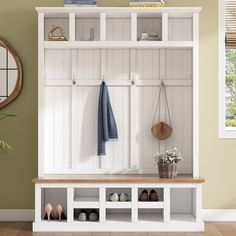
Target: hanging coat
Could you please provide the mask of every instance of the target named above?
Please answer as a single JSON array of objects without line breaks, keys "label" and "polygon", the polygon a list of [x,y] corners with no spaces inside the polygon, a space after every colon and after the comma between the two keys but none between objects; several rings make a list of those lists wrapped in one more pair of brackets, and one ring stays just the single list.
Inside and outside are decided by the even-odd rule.
[{"label": "hanging coat", "polygon": [[98,155],[106,155],[106,142],[112,139],[118,139],[118,135],[116,122],[115,119],[110,102],[109,94],[108,89],[104,81],[101,85],[100,88],[99,100],[98,109]]}]

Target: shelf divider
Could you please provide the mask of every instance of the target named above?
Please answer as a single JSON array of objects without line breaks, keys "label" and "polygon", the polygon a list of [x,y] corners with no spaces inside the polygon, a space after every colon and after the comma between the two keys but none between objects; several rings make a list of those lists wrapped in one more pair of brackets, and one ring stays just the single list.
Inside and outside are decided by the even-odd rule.
[{"label": "shelf divider", "polygon": [[133,41],[137,41],[137,13],[133,12],[132,14],[131,12],[131,40]]},{"label": "shelf divider", "polygon": [[170,189],[169,187],[165,187],[164,190],[164,206],[163,215],[164,221],[165,223],[169,223],[170,221]]},{"label": "shelf divider", "polygon": [[69,14],[69,40],[71,41],[75,41],[75,13],[73,12]]},{"label": "shelf divider", "polygon": [[131,213],[132,217],[132,222],[138,222],[138,188],[136,187],[132,187],[132,209]]},{"label": "shelf divider", "polygon": [[106,13],[100,13],[100,40],[102,41],[106,41]]},{"label": "shelf divider", "polygon": [[162,41],[168,41],[168,13],[164,12],[162,15]]},{"label": "shelf divider", "polygon": [[99,190],[99,200],[100,198],[99,202],[100,200],[99,216],[100,222],[105,222],[106,220],[106,204],[105,206],[106,202],[106,189],[101,187]]},{"label": "shelf divider", "polygon": [[67,188],[67,222],[73,222],[73,218],[74,212],[73,205],[74,193],[74,189],[72,188]]}]

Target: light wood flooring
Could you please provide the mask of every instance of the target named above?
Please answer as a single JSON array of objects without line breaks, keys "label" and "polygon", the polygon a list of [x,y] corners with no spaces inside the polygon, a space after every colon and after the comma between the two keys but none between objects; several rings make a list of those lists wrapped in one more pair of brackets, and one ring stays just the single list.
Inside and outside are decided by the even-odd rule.
[{"label": "light wood flooring", "polygon": [[236,236],[236,222],[206,222],[205,227],[205,232],[203,233],[32,233],[32,227],[30,222],[0,222],[0,236]]}]

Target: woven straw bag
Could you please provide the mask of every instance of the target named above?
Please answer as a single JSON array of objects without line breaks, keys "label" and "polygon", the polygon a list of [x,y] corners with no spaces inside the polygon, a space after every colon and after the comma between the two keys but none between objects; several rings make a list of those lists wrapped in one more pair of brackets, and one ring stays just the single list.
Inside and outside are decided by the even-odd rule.
[{"label": "woven straw bag", "polygon": [[[166,88],[163,80],[162,79],[158,98],[154,115],[152,125],[151,131],[154,137],[160,140],[165,140],[167,139],[171,136],[172,132],[171,118],[169,108],[167,97]],[[165,123],[166,122],[161,122],[155,123],[155,119],[157,111],[157,109],[160,104],[160,99],[162,91],[162,90],[164,91],[164,95],[165,97],[168,114],[169,122],[169,124]]]}]

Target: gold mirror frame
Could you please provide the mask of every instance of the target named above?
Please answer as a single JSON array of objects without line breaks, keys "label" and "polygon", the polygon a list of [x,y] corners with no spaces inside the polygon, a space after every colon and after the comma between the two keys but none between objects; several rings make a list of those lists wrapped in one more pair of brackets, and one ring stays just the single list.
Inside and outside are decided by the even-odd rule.
[{"label": "gold mirror frame", "polygon": [[22,88],[23,80],[23,69],[21,61],[18,55],[14,49],[12,47],[4,38],[0,37],[0,47],[2,47],[9,51],[13,57],[15,61],[17,68],[17,80],[14,88],[10,95],[4,100],[1,102],[0,103],[0,109],[6,106],[10,103],[16,99],[16,98],[20,93]]}]

